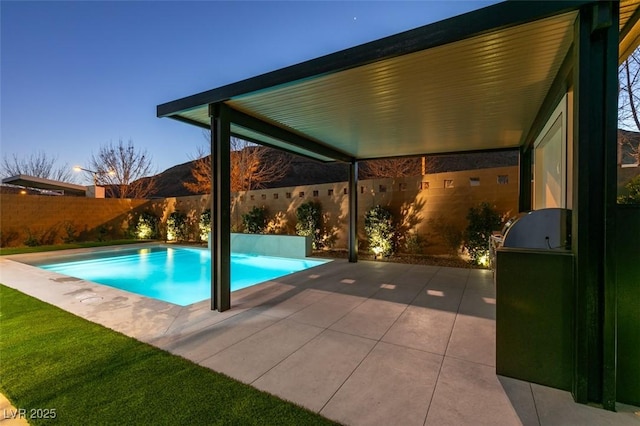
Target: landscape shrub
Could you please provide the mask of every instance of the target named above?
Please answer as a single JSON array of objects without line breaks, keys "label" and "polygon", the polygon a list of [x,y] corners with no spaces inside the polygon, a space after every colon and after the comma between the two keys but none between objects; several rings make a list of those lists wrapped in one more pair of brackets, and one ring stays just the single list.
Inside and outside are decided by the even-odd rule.
[{"label": "landscape shrub", "polygon": [[404,248],[407,253],[414,254],[423,254],[425,246],[427,242],[424,236],[415,231],[410,231],[405,234],[404,243]]},{"label": "landscape shrub", "polygon": [[465,237],[464,246],[469,254],[471,262],[477,265],[488,266],[489,244],[489,240],[493,231],[500,229],[501,221],[501,216],[492,206],[485,202],[478,206],[470,208],[467,216],[468,226],[465,232]]},{"label": "landscape shrub", "polygon": [[170,213],[167,220],[167,233],[166,237],[168,241],[183,241],[187,239],[187,217],[183,212],[175,211]]},{"label": "landscape shrub", "polygon": [[300,205],[296,210],[296,217],[297,221],[295,226],[297,235],[304,236],[312,236],[312,249],[318,249],[322,248],[321,221],[322,221],[321,204],[311,201],[309,201]]},{"label": "landscape shrub", "polygon": [[277,235],[286,234],[287,218],[284,212],[279,211],[270,219],[268,221],[264,231],[265,234],[275,234]]},{"label": "landscape shrub", "polygon": [[365,230],[367,237],[370,251],[376,255],[389,256],[395,252],[395,226],[393,222],[393,216],[391,212],[378,205],[369,210],[365,215]]},{"label": "landscape shrub", "polygon": [[0,229],[0,247],[7,247],[11,246],[13,242],[19,238],[19,234],[16,230],[12,229]]},{"label": "landscape shrub", "polygon": [[63,237],[63,242],[66,243],[72,243],[77,241],[78,239],[78,234],[77,229],[74,223],[69,221],[65,221],[63,224],[63,229],[64,227],[65,234]]},{"label": "landscape shrub", "polygon": [[107,240],[108,232],[109,234],[109,229],[106,225],[102,224],[103,225],[98,226],[96,230],[97,232],[97,238],[96,236],[97,241],[102,242]]},{"label": "landscape shrub", "polygon": [[198,226],[200,233],[200,241],[208,241],[208,237],[211,230],[211,209],[206,209],[201,213]]},{"label": "landscape shrub", "polygon": [[30,247],[35,247],[41,245],[40,240],[38,236],[32,232],[30,228],[26,228],[26,231],[27,237],[23,243],[27,246]]},{"label": "landscape shrub", "polygon": [[145,211],[140,214],[136,228],[136,237],[139,239],[154,239],[158,238],[158,225],[159,221],[157,216],[150,212]]},{"label": "landscape shrub", "polygon": [[446,245],[450,252],[450,254],[457,255],[463,243],[464,239],[464,232],[460,229],[449,223],[444,223],[440,231],[442,237]]},{"label": "landscape shrub", "polygon": [[245,233],[259,234],[264,232],[267,224],[267,209],[264,207],[260,207],[254,206],[247,214],[242,215],[242,219]]},{"label": "landscape shrub", "polygon": [[618,196],[617,200],[619,204],[640,204],[640,174],[629,181],[624,187],[628,194]]}]

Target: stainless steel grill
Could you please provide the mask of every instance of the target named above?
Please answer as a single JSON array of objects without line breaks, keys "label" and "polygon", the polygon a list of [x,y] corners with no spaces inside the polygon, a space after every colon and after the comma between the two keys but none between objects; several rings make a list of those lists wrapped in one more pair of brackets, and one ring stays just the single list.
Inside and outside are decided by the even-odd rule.
[{"label": "stainless steel grill", "polygon": [[504,247],[527,248],[549,250],[567,250],[571,248],[571,211],[567,209],[557,208],[549,208],[545,209],[535,210],[522,215],[513,222],[504,233],[502,245]]},{"label": "stainless steel grill", "polygon": [[548,208],[522,213],[508,220],[502,230],[491,235],[489,246],[491,268],[495,270],[496,262],[496,252],[498,248],[503,247],[550,250],[571,250],[571,210],[559,208]]}]

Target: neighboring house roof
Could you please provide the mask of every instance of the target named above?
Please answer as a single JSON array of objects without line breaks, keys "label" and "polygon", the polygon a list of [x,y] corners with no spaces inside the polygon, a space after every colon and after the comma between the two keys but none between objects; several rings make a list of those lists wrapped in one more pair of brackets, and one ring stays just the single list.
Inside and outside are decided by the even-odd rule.
[{"label": "neighboring house roof", "polygon": [[59,192],[66,195],[86,196],[86,187],[80,185],[48,179],[26,175],[16,175],[2,179],[2,183],[5,184],[20,186],[27,188],[33,188],[46,191]]}]

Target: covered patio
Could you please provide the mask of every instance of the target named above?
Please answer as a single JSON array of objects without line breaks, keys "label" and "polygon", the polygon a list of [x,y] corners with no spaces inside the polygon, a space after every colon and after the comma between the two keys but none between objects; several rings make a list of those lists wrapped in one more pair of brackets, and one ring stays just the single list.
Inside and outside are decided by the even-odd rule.
[{"label": "covered patio", "polygon": [[[156,114],[211,130],[213,183],[212,308],[222,312],[232,307],[230,292],[230,231],[229,140],[232,135],[324,161],[341,161],[349,164],[349,261],[357,262],[357,165],[360,160],[423,154],[520,149],[520,211],[561,208],[570,216],[566,245],[538,253],[528,251],[504,252],[497,265],[498,289],[498,372],[571,391],[576,401],[616,410],[616,400],[640,402],[637,326],[638,266],[624,229],[639,229],[638,216],[616,207],[617,66],[639,45],[638,0],[616,2],[578,1],[505,2],[286,68],[159,105]],[[548,271],[549,275],[523,281],[521,270]],[[550,353],[563,378],[558,382],[544,357]],[[553,295],[536,291],[540,279],[553,284]],[[544,148],[551,139],[554,151]],[[516,291],[500,295],[500,289]],[[550,305],[544,297],[557,301]],[[502,265],[512,264],[510,272]]]}]

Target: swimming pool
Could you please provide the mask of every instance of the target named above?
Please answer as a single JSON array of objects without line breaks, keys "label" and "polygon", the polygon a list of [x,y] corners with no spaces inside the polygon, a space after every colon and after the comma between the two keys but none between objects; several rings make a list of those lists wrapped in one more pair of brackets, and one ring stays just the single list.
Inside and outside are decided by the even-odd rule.
[{"label": "swimming pool", "polygon": [[[211,273],[211,259],[209,250],[194,248],[152,247],[148,248],[127,249],[84,254],[57,260],[50,260],[34,265],[47,270],[109,286],[172,303],[185,306],[211,297],[210,277]],[[327,262],[327,260],[296,259],[239,254],[231,253],[231,291],[237,290],[295,272],[310,268]]]}]

